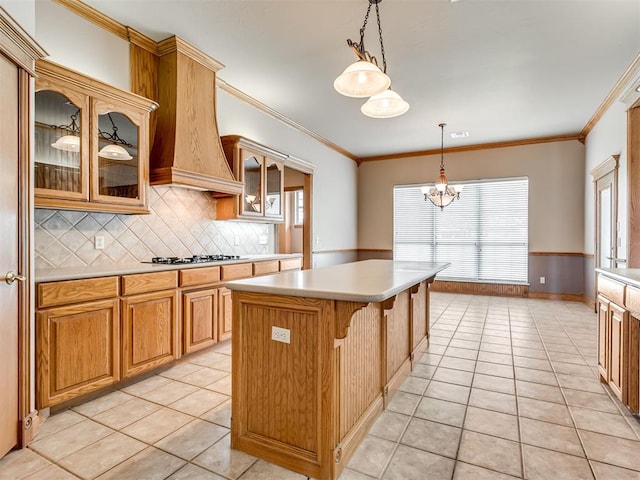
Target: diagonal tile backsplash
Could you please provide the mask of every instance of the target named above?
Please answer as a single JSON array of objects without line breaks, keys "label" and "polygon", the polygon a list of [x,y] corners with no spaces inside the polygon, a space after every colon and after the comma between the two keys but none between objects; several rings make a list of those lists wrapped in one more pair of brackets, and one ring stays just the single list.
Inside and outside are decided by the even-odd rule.
[{"label": "diagonal tile backsplash", "polygon": [[[161,186],[150,188],[150,215],[130,215],[39,209],[35,209],[35,269],[94,265],[99,266],[148,261],[155,256],[188,256],[196,254],[221,254],[238,255],[267,254],[275,252],[274,225],[268,224],[215,220],[216,202],[210,193],[172,187]],[[94,239],[95,235],[104,236],[105,248],[101,250],[94,249]],[[260,244],[260,237],[266,238],[267,244]]]}]

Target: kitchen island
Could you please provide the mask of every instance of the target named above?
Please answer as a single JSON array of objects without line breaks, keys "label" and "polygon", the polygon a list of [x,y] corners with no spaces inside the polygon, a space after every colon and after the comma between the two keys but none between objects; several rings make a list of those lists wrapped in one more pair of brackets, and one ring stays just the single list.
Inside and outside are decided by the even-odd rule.
[{"label": "kitchen island", "polygon": [[375,420],[409,373],[413,363],[427,347],[429,328],[429,284],[448,264],[369,260],[317,269],[291,272],[231,282],[226,285],[232,290],[233,320],[232,352],[232,414],[231,437],[232,447],[316,479],[336,479]]}]

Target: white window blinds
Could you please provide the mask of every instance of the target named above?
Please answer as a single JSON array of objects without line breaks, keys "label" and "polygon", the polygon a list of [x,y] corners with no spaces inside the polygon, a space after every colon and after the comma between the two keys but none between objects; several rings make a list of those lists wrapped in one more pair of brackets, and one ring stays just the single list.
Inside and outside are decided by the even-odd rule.
[{"label": "white window blinds", "polygon": [[394,260],[448,262],[452,265],[437,276],[444,280],[517,283],[528,283],[528,179],[519,178],[466,183],[460,198],[442,210],[436,207],[421,194],[420,186],[406,185],[394,187]]}]

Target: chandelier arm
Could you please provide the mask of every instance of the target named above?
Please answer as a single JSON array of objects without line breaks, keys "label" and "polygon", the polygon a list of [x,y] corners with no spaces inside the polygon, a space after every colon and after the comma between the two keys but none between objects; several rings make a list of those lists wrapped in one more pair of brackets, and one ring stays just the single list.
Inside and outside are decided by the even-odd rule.
[{"label": "chandelier arm", "polygon": [[364,56],[366,55],[366,51],[364,45],[364,36],[366,27],[368,22],[368,18],[370,14],[371,7],[371,3],[369,3],[363,24],[360,30],[360,43],[359,45],[361,54]]},{"label": "chandelier arm", "polygon": [[[382,35],[382,31],[379,10],[379,2],[376,2],[376,12],[378,28],[379,37],[381,52],[383,63],[383,71],[386,75],[387,69],[387,67],[384,47]],[[370,3],[369,7],[369,9],[371,5]]]}]

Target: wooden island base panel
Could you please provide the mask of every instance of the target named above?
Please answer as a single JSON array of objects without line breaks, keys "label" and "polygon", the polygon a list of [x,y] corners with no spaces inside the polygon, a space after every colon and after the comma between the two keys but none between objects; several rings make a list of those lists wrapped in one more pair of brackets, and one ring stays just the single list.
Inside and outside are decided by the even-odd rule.
[{"label": "wooden island base panel", "polygon": [[448,264],[397,262],[386,260],[370,260],[324,268],[286,273],[228,283],[233,301],[231,447],[316,479],[337,479],[359,444],[411,370],[413,363],[427,347],[429,324],[429,284]]}]

